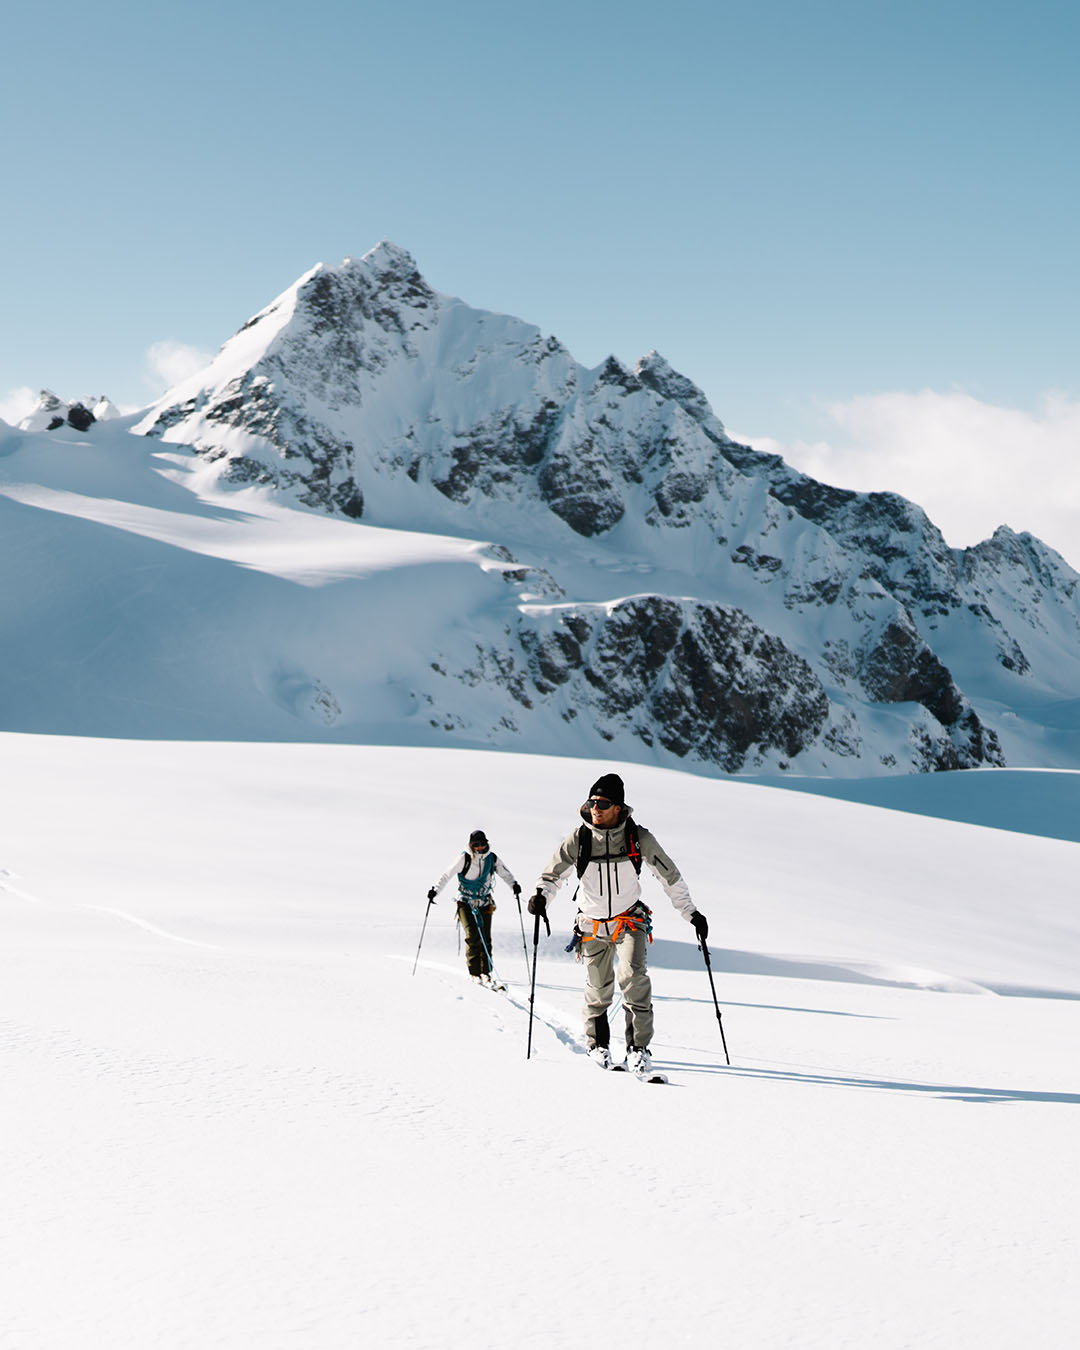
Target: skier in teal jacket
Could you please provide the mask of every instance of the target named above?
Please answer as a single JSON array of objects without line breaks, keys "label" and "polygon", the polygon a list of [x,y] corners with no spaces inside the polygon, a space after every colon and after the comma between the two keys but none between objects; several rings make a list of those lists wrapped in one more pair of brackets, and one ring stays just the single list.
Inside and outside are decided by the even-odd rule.
[{"label": "skier in teal jacket", "polygon": [[468,848],[458,855],[439,879],[429,890],[427,897],[431,902],[456,873],[458,884],[457,918],[465,933],[467,969],[475,983],[492,985],[492,916],[495,906],[493,895],[495,875],[499,876],[511,889],[516,898],[522,889],[506,866],[491,849],[484,831],[477,828],[470,836]]}]

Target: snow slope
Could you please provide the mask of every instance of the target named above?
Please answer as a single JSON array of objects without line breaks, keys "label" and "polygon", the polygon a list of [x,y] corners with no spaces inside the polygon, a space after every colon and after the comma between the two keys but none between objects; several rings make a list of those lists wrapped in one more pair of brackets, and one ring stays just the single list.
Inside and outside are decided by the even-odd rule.
[{"label": "snow slope", "polygon": [[[0,664],[0,726],[11,731],[120,736],[422,744],[606,755],[717,774],[723,767],[847,776],[926,764],[925,746],[953,744],[927,707],[909,700],[860,700],[857,717],[827,692],[796,648],[791,616],[778,598],[758,623],[748,617],[755,580],[734,591],[685,556],[658,563],[534,523],[529,562],[482,537],[439,532],[427,518],[406,529],[302,510],[268,487],[224,484],[218,466],[186,448],[131,434],[131,417],[46,433],[0,428],[0,627],[6,660]],[[1006,736],[1009,762],[1070,768],[1079,760],[1077,703],[1030,681],[1006,707],[1007,690],[994,686],[993,720]],[[957,708],[948,674],[910,632],[887,629],[885,647],[929,672],[919,696]],[[847,644],[838,611],[834,639]]]},{"label": "snow slope", "polygon": [[[0,1343],[26,1349],[64,1347],[589,1346],[612,1339],[646,1345],[849,1348],[1071,1346],[1078,1328],[1076,1135],[1080,920],[1074,904],[1077,844],[741,783],[622,764],[636,812],[677,858],[710,925],[732,1068],[724,1068],[709,987],[687,928],[653,885],[657,1058],[673,1085],[654,1089],[594,1070],[577,1045],[581,971],[563,951],[572,911],[564,891],[540,950],[533,1059],[526,1063],[526,964],[516,907],[503,888],[495,921],[496,959],[511,988],[504,999],[467,984],[446,899],[434,908],[414,975],[426,889],[473,827],[482,825],[527,892],[602,762],[420,748],[116,741],[0,734],[0,928],[6,968],[0,994],[4,1150],[0,1154]],[[1070,775],[1004,776],[1002,792],[1039,786],[1047,803]]]}]

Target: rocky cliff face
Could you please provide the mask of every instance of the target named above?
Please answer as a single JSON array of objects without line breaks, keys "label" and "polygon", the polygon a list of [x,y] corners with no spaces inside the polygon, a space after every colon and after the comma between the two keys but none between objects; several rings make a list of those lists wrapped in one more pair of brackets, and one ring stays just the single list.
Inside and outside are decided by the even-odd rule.
[{"label": "rocky cliff face", "polygon": [[[302,506],[381,526],[419,528],[491,541],[508,587],[484,615],[470,614],[474,655],[437,655],[423,697],[432,727],[452,736],[523,738],[553,716],[650,755],[726,771],[791,765],[809,771],[877,772],[1003,764],[1001,713],[1015,705],[1063,698],[1078,669],[1080,622],[1076,574],[1046,545],[1003,529],[975,549],[953,551],[918,506],[890,494],[858,494],[829,487],[730,439],[699,389],[652,352],[630,370],[612,358],[593,371],[580,366],[558,342],[515,318],[478,311],[430,288],[405,250],[384,243],[362,259],[314,269],[242,328],[200,375],[169,392],[136,429],[193,448],[231,484],[269,489]],[[646,579],[644,594],[627,594],[626,578]],[[422,627],[431,617],[412,613],[401,620]]]}]

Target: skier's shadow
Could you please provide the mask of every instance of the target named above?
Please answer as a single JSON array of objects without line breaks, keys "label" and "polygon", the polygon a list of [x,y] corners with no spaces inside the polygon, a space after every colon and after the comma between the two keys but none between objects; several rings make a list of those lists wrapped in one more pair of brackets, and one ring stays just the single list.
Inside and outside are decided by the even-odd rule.
[{"label": "skier's shadow", "polygon": [[963,1085],[934,1084],[913,1081],[789,1070],[778,1070],[694,1064],[665,1059],[662,1067],[690,1074],[720,1074],[764,1081],[801,1083],[809,1085],[918,1095],[945,1100],[990,1104],[1035,1102],[1080,1105],[1080,1094],[1019,1089],[978,1087]]},{"label": "skier's shadow", "polygon": [[[715,975],[747,975],[900,988],[928,988],[898,977],[883,966],[879,971],[854,963],[797,957],[785,957],[725,948],[710,948],[710,957]],[[684,941],[656,938],[649,948],[649,964],[654,967],[681,970],[702,969],[703,961],[700,950],[695,944]],[[1004,997],[1038,998],[1073,1001],[1080,1001],[1080,992],[984,981],[978,986],[971,985],[971,992],[982,991]]]},{"label": "skier's shadow", "polygon": [[[853,968],[839,961],[829,961],[805,957],[786,957],[726,948],[710,948],[710,958],[715,975],[747,975],[831,982],[868,984],[894,987],[900,982],[885,975],[875,975],[872,971]],[[649,965],[658,968],[691,971],[703,968],[703,957],[697,945],[683,941],[656,938],[649,948]]]},{"label": "skier's shadow", "polygon": [[[720,998],[719,1002],[722,1009],[737,1008],[760,1010],[789,1012],[809,1015],[861,1020],[896,1021],[896,1018],[883,1015],[802,1006],[732,1000],[728,998]],[[713,1006],[711,997],[690,997],[683,995],[673,995],[659,994],[653,991],[653,1003],[698,1004],[709,1007]]]}]

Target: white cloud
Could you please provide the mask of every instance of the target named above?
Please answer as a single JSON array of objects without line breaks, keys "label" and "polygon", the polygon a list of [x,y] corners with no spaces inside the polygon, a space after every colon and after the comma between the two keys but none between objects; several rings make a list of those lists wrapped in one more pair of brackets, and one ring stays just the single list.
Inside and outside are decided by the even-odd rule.
[{"label": "white cloud", "polygon": [[757,449],[780,454],[789,464],[825,482],[862,491],[895,491],[921,505],[955,548],[987,538],[1000,523],[1039,536],[1080,569],[1080,402],[1060,392],[1044,395],[1036,412],[995,406],[961,393],[943,394],[928,390],[917,393],[896,392],[861,396],[825,407],[826,439],[785,443],[767,438],[746,438]]},{"label": "white cloud", "polygon": [[37,403],[38,393],[25,385],[12,390],[5,396],[0,399],[0,418],[9,424],[14,425],[33,410]]},{"label": "white cloud", "polygon": [[150,381],[160,393],[201,370],[211,361],[212,355],[193,346],[172,340],[164,340],[154,343],[147,349],[146,358]]}]

